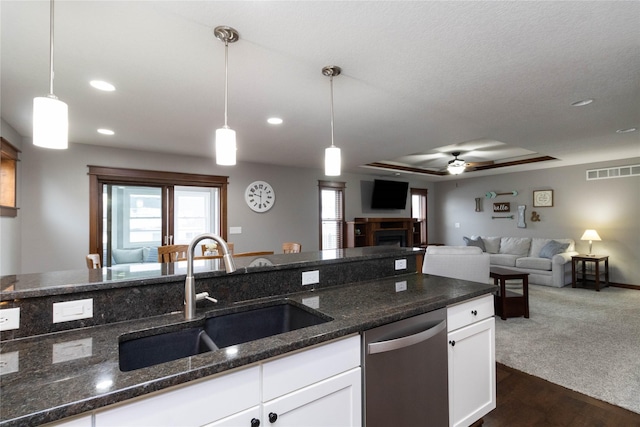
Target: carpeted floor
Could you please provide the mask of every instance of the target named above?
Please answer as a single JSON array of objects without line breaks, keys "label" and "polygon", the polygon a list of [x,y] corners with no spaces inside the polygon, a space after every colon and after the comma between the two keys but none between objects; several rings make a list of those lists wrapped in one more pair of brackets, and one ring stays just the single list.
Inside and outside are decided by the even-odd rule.
[{"label": "carpeted floor", "polygon": [[556,288],[537,285],[529,285],[530,319],[518,318],[509,318],[505,321],[496,316],[496,359],[500,363],[607,402],[640,413],[640,291],[636,290],[607,287],[598,292],[594,290],[568,287]]}]

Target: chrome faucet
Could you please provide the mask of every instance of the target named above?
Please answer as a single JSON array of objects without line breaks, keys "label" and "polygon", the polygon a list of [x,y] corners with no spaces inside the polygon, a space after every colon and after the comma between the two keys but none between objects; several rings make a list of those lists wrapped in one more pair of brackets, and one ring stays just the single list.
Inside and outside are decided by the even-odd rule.
[{"label": "chrome faucet", "polygon": [[215,241],[221,246],[226,272],[231,273],[236,270],[235,264],[231,253],[227,244],[222,237],[212,233],[205,233],[195,237],[189,245],[187,252],[187,274],[185,282],[185,291],[184,314],[186,320],[192,320],[195,316],[197,297],[195,291],[195,281],[193,273],[193,267],[194,251],[197,244],[201,241],[207,239],[211,239]]}]

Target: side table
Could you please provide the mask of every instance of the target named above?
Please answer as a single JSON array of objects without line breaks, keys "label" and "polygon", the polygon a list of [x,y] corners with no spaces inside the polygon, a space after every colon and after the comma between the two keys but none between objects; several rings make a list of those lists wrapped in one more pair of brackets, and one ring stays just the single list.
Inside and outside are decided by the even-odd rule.
[{"label": "side table", "polygon": [[[494,284],[500,286],[499,293],[495,298],[496,313],[500,315],[502,320],[506,320],[507,317],[514,317],[523,316],[529,319],[528,283],[528,277],[529,273],[523,273],[505,268],[497,267],[490,267],[490,277],[494,279]],[[522,280],[522,287],[523,291],[522,295],[506,290],[506,280]]]},{"label": "side table", "polygon": [[592,262],[595,264],[595,287],[596,291],[600,292],[600,262],[604,262],[604,273],[606,286],[609,286],[609,256],[601,255],[591,255],[579,254],[572,257],[572,288],[576,287],[577,278],[576,265],[580,262],[582,262],[581,277],[584,284],[586,281],[586,262]]}]

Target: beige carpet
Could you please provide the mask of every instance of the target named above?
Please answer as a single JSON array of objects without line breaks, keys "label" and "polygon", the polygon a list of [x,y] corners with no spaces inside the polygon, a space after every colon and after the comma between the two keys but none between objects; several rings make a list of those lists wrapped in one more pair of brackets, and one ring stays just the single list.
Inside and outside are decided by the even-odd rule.
[{"label": "beige carpet", "polygon": [[640,413],[640,291],[636,290],[607,287],[598,292],[594,290],[566,287],[560,289],[537,285],[530,285],[530,319],[518,318],[509,318],[505,321],[496,316],[496,360],[503,364],[612,404]]}]

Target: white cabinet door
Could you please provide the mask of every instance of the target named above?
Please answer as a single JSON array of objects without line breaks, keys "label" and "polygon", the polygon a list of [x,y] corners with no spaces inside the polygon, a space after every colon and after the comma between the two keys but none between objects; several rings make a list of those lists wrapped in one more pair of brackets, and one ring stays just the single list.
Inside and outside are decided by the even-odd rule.
[{"label": "white cabinet door", "polygon": [[287,427],[334,427],[361,426],[361,370],[359,367],[264,403],[263,407],[262,426]]},{"label": "white cabinet door", "polygon": [[183,426],[201,426],[224,418],[260,404],[260,366],[255,366],[195,383],[186,385],[145,397],[104,410],[95,412],[95,427],[112,426],[116,427],[133,426],[137,427],[142,426],[166,427]]},{"label": "white cabinet door", "polygon": [[451,426],[460,427],[467,427],[496,407],[495,370],[495,319],[491,317],[448,333],[449,393],[449,417]]},{"label": "white cabinet door", "polygon": [[261,412],[260,411],[261,406],[256,406],[254,407],[242,412],[225,418],[202,427],[247,427],[266,426],[260,419]]}]

